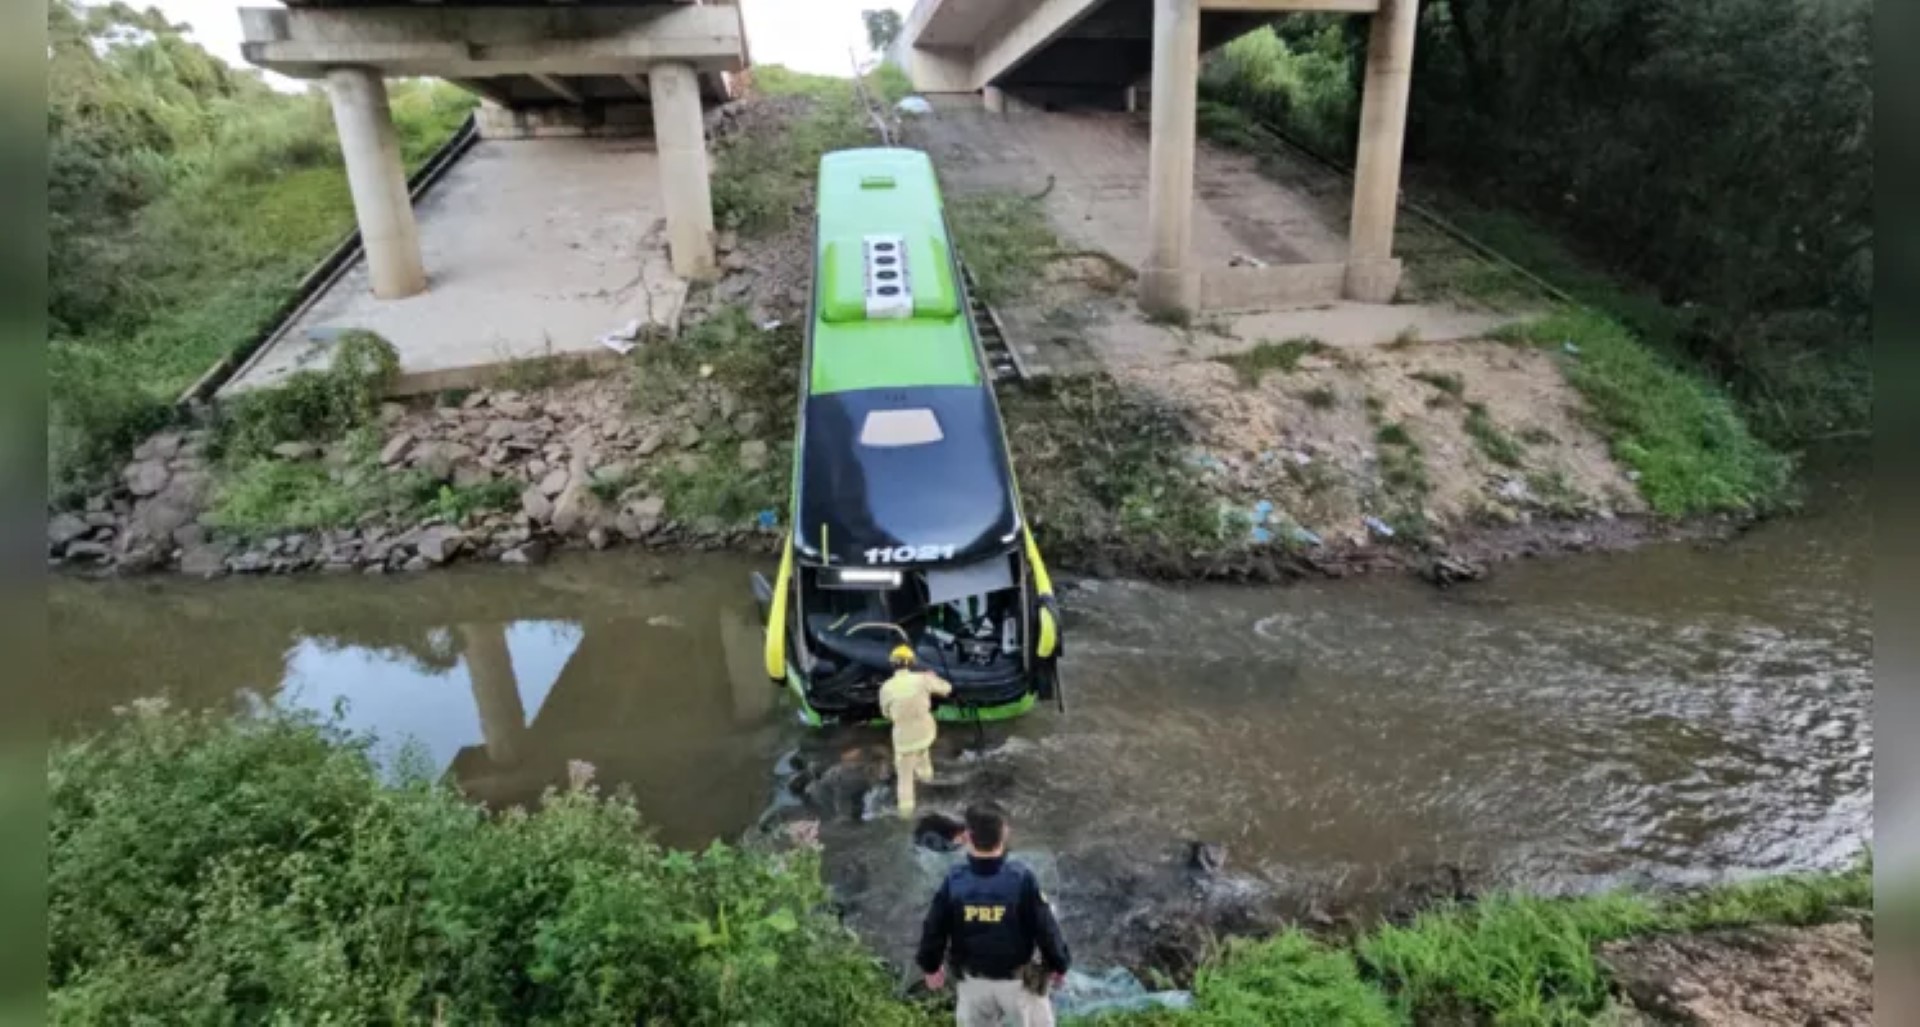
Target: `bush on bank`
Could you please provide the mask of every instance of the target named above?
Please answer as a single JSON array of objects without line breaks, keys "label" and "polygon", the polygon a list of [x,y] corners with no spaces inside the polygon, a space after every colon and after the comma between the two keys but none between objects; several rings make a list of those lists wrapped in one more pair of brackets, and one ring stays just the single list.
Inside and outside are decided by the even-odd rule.
[{"label": "bush on bank", "polygon": [[[49,761],[49,998],[54,1023],[176,1022],[905,1025],[944,1021],[939,1012],[895,998],[888,974],[827,911],[815,852],[757,855],[718,844],[696,855],[655,846],[630,801],[581,789],[550,795],[537,810],[488,814],[404,759],[383,774],[370,755],[371,742],[304,715],[274,713],[238,720],[139,703],[94,737],[56,742]],[[1377,1025],[1444,1022],[1587,1023],[1607,1012],[1610,985],[1593,952],[1600,943],[1632,935],[1767,923],[1814,924],[1871,908],[1871,864],[1840,873],[1767,879],[1667,900],[1624,894],[1561,899],[1509,896],[1431,910],[1406,924],[1381,926],[1351,941],[1323,940],[1292,930],[1262,941],[1232,940],[1196,974],[1194,1008],[1103,1018],[1124,1025]]]},{"label": "bush on bank", "polygon": [[698,854],[665,850],[650,841],[631,802],[580,791],[552,795],[538,810],[487,814],[415,769],[383,783],[364,740],[292,714],[238,721],[145,708],[122,717],[102,735],[57,745],[50,759],[49,990],[55,1023],[168,1022],[678,1024],[899,1024],[919,1022],[916,1009],[894,1001],[880,967],[827,912],[812,853],[767,858],[719,845]]}]

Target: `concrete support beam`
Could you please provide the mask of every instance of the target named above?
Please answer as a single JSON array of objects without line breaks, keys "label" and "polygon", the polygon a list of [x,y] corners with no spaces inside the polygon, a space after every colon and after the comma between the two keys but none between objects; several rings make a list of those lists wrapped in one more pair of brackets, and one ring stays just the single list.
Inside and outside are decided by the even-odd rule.
[{"label": "concrete support beam", "polygon": [[634,92],[637,96],[644,98],[649,96],[644,77],[638,74],[624,74],[619,76]]},{"label": "concrete support beam", "polygon": [[655,61],[683,62],[703,72],[738,71],[745,67],[744,36],[738,7],[716,5],[590,6],[552,5],[516,7],[414,6],[315,8],[242,8],[243,54],[250,63],[294,77],[320,78],[330,66],[375,66],[388,77],[415,76],[474,78],[509,75],[620,75]]},{"label": "concrete support beam", "polygon": [[584,102],[580,93],[557,76],[545,74],[535,74],[530,77],[543,88],[551,92],[560,98],[576,105]]},{"label": "concrete support beam", "polygon": [[385,84],[377,71],[360,67],[338,67],[327,72],[328,89],[374,295],[387,301],[412,296],[425,291],[426,281],[417,228]]},{"label": "concrete support beam", "polygon": [[1140,305],[1151,315],[1176,317],[1190,314],[1196,306],[1199,279],[1190,266],[1200,32],[1199,0],[1154,0],[1154,55],[1151,85],[1151,124],[1148,215],[1149,247],[1140,282]]},{"label": "concrete support beam", "polygon": [[1004,92],[998,87],[989,85],[982,88],[982,101],[984,109],[989,112],[998,114],[1005,113],[1006,105],[1006,98]]},{"label": "concrete support beam", "polygon": [[663,200],[667,212],[670,259],[675,274],[690,279],[711,279],[717,275],[714,247],[714,229],[703,115],[695,70],[691,65],[671,62],[653,65],[648,71]]},{"label": "concrete support beam", "polygon": [[975,87],[990,84],[1043,45],[1059,37],[1100,6],[1103,0],[1036,0],[1026,7],[1016,4],[1009,9],[1012,21],[989,40],[985,34],[976,48],[972,71]]},{"label": "concrete support beam", "polygon": [[1398,286],[1399,264],[1392,255],[1418,6],[1418,0],[1381,0],[1380,10],[1371,20],[1357,150],[1346,292],[1349,298],[1364,302],[1390,302]]}]

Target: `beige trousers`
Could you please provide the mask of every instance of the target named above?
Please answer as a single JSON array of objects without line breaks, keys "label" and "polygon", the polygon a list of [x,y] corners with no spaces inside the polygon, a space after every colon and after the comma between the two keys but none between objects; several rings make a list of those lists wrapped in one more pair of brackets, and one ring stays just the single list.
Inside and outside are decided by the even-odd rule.
[{"label": "beige trousers", "polygon": [[933,772],[930,749],[921,749],[912,751],[897,751],[895,755],[896,774],[898,779],[896,787],[899,811],[902,817],[911,815],[916,805],[916,782],[932,780]]},{"label": "beige trousers", "polygon": [[1054,1016],[1049,998],[1032,993],[1018,979],[1005,981],[979,978],[962,978],[957,985],[956,1021],[959,1027],[1054,1027]]}]

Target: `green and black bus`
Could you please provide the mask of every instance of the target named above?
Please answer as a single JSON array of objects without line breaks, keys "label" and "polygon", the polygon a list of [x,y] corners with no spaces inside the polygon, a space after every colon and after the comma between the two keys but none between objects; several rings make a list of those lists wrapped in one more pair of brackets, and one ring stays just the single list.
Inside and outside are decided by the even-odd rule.
[{"label": "green and black bus", "polygon": [[935,708],[942,720],[993,720],[1016,716],[1056,694],[1061,637],[1052,584],[1023,515],[987,359],[972,319],[933,168],[925,153],[898,147],[830,152],[820,163],[813,293],[803,365],[789,533],[773,583],[756,574],[755,587],[767,615],[766,673],[793,693],[808,724],[877,720],[877,689],[890,674],[889,652],[902,642],[912,647],[922,665],[952,682],[955,697]]}]

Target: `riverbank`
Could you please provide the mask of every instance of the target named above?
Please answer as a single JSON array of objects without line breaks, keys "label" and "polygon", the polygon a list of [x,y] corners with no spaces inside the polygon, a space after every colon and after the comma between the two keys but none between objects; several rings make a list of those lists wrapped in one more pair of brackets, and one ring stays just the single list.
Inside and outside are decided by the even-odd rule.
[{"label": "riverbank", "polygon": [[[713,846],[697,856],[652,845],[632,802],[594,789],[592,767],[573,765],[570,785],[528,811],[488,817],[402,761],[378,770],[368,740],[302,717],[276,714],[238,721],[138,701],[95,735],[58,741],[50,761],[50,994],[54,1022],[188,1018],[250,1010],[354,1021],[382,1018],[631,1023],[636,1016],[685,1023],[936,1023],[947,1017],[938,999],[897,997],[898,968],[882,969],[834,917],[819,878],[820,836],[793,831],[778,851]],[[1622,893],[1564,899],[1491,896],[1339,932],[1285,925],[1270,938],[1230,940],[1206,953],[1192,979],[1193,1009],[1133,1016],[1121,1022],[1220,1024],[1287,1022],[1428,1023],[1486,1019],[1516,1023],[1630,1022],[1635,1011],[1705,1023],[1738,1022],[1716,1012],[1738,999],[1740,1014],[1866,1024],[1871,946],[1870,868],[1779,878],[1659,896]]]},{"label": "riverbank", "polygon": [[[1125,265],[1065,235],[1057,212],[1021,194],[958,189],[949,201],[956,240],[984,295],[1003,307],[1018,343],[1057,353],[1079,347],[1089,361],[1001,390],[1004,421],[1028,516],[1051,561],[1064,571],[1185,580],[1278,580],[1408,570],[1443,585],[1476,578],[1503,560],[1731,534],[1786,503],[1788,461],[1752,438],[1724,396],[1657,358],[1619,325],[1597,315],[1515,300],[1515,283],[1442,245],[1409,254],[1410,291],[1425,294],[1472,282],[1468,306],[1420,311],[1421,323],[1501,325],[1460,339],[1424,340],[1417,331],[1330,340],[1270,334],[1313,311],[1175,325],[1150,323],[1133,305]],[[775,78],[778,95],[723,108],[712,115],[723,278],[690,294],[678,336],[644,332],[628,357],[523,362],[486,387],[381,404],[388,371],[343,349],[341,364],[150,437],[113,480],[86,493],[49,522],[49,561],[85,573],[415,572],[466,560],[535,563],[555,549],[634,545],[669,551],[776,548],[788,513],[795,380],[809,303],[809,183],[820,152],[865,142],[869,129],[847,89]],[[978,159],[921,123],[947,174]]]}]

